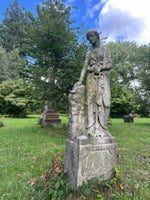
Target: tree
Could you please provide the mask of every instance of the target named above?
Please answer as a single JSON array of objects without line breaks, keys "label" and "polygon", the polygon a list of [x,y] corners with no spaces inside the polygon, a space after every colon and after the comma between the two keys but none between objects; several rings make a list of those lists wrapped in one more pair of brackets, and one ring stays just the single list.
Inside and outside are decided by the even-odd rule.
[{"label": "tree", "polygon": [[120,41],[113,43],[113,42],[106,45],[109,50],[110,50],[112,58],[113,68],[111,71],[111,83],[119,82],[129,87],[131,82],[137,78],[135,71],[136,64],[137,58],[137,51],[138,47],[136,43],[130,42],[121,42]]},{"label": "tree", "polygon": [[8,5],[5,11],[4,15],[4,19],[3,19],[1,24],[0,25],[0,46],[3,46],[6,50],[8,52],[12,51],[13,49],[18,48],[20,49],[23,43],[24,39],[23,30],[22,30],[24,25],[26,24],[27,26],[28,18],[26,14],[27,14],[23,8],[19,5],[18,0],[15,0],[11,3],[13,4]]},{"label": "tree", "polygon": [[137,104],[139,104],[139,108],[138,108],[137,112],[143,116],[148,117],[150,114],[150,83],[149,79],[150,75],[150,44],[148,45],[141,45],[138,49],[137,66],[136,71],[138,78],[139,86],[135,88],[136,100]]},{"label": "tree", "polygon": [[22,72],[22,68],[25,66],[26,62],[26,61],[19,56],[19,50],[17,49],[15,49],[9,52],[5,52],[7,51],[1,46],[0,47],[0,72],[1,70],[0,77],[0,84],[3,81],[5,81],[9,79],[15,80],[19,79],[20,75]]},{"label": "tree", "polygon": [[144,91],[149,98],[150,96],[150,83],[149,79],[150,75],[150,44],[148,45],[143,45],[139,47],[137,63],[138,64],[138,68],[137,72],[138,76],[138,80],[139,80],[141,84],[141,89],[142,87]]},{"label": "tree", "polygon": [[138,106],[135,101],[135,97],[131,90],[127,88],[123,85],[119,83],[117,83],[111,87],[111,111],[110,116],[113,117],[117,118],[122,117],[125,115],[132,114],[137,110]]},{"label": "tree", "polygon": [[[133,95],[131,103],[133,99],[136,103],[137,107],[132,109],[136,112],[137,112],[143,116],[149,116],[150,112],[150,84],[149,80],[150,70],[150,46],[146,45],[142,45],[138,46],[136,43],[130,42],[122,42],[118,41],[120,42],[106,44],[108,45],[107,46],[110,50],[112,56],[113,68],[111,71],[111,81],[112,95],[115,88],[120,87],[120,83],[125,88],[127,88],[129,92]],[[121,90],[124,95],[124,88],[123,91]],[[111,109],[114,109],[113,105]],[[119,111],[120,107],[118,107]],[[112,105],[114,102],[113,100]],[[120,100],[121,102],[121,97]]]},{"label": "tree", "polygon": [[146,96],[147,95],[141,93],[140,89],[138,88],[135,92],[135,101],[138,106],[136,110],[135,111],[143,117],[149,117],[150,115],[150,98]]},{"label": "tree", "polygon": [[8,76],[7,74],[8,70],[7,59],[7,55],[5,50],[1,45],[0,48],[0,72],[1,70],[0,77],[0,82],[5,81],[3,80],[7,80]]},{"label": "tree", "polygon": [[3,81],[0,85],[0,113],[3,114],[8,114],[12,116],[19,117],[25,117],[28,111],[33,111],[40,107],[40,101],[35,100],[31,94],[33,94],[36,89],[36,87],[32,84],[29,82],[25,82],[20,79],[16,80],[18,81],[13,81],[11,80],[7,81]]},{"label": "tree", "polygon": [[112,95],[111,102],[111,117],[122,117],[127,114],[129,114],[136,110],[137,106],[135,106],[135,97],[131,88],[131,83],[137,78],[137,74],[135,72],[137,53],[136,55],[137,50],[137,46],[136,43],[130,42],[120,42],[120,41],[113,43],[109,43],[105,46],[110,50],[112,58],[113,68],[110,73],[111,91]]},{"label": "tree", "polygon": [[72,88],[74,82],[78,79],[83,62],[85,53],[86,47],[85,43],[79,44],[77,34],[78,29],[73,29],[71,26],[73,22],[70,16],[70,12],[71,8],[64,5],[61,1],[51,0],[47,0],[42,6],[38,5],[37,8],[37,17],[33,19],[31,24],[30,22],[30,31],[28,31],[28,38],[27,45],[25,45],[25,51],[29,52],[29,56],[33,59],[28,67],[29,71],[27,75],[29,75],[28,78],[33,80],[36,84],[40,86],[40,94],[43,101],[49,100],[59,110],[68,109],[68,96],[69,92]]},{"label": "tree", "polygon": [[26,11],[24,8],[19,5],[18,0],[13,0],[12,4],[8,5],[6,9],[4,14],[4,18],[0,24],[0,44],[1,52],[3,51],[2,55],[7,54],[3,57],[6,57],[5,60],[4,64],[0,66],[1,69],[3,74],[0,81],[3,81],[8,79],[6,78],[10,78],[14,80],[20,78],[24,77],[24,71],[26,71],[26,65],[28,61],[27,57],[26,56],[27,52],[24,51],[22,47],[26,40],[25,28],[31,28],[27,25],[29,25],[30,19],[32,17],[32,13],[30,11]]}]

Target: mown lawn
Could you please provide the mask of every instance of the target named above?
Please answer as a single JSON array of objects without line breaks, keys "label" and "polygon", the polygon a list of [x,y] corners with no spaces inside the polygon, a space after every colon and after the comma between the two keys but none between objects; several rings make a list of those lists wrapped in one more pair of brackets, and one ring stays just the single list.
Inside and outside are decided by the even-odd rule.
[{"label": "mown lawn", "polygon": [[49,168],[51,163],[50,162],[54,154],[59,154],[65,151],[65,145],[66,131],[58,129],[44,129],[37,125],[38,120],[39,116],[31,116],[25,119],[5,118],[4,121],[6,127],[0,128],[0,195],[1,199],[21,199],[29,199],[28,195],[32,190],[28,183],[29,180],[34,177],[37,177],[42,174],[45,170]]},{"label": "mown lawn", "polygon": [[[61,127],[57,127],[46,129],[47,128],[42,128],[37,124],[39,116],[37,115],[31,115],[25,119],[5,118],[4,121],[5,126],[0,129],[0,200],[27,200],[32,199],[33,188],[30,181],[38,178],[48,170],[51,166],[51,161],[54,154],[59,158],[65,150],[65,140],[67,136],[67,125],[68,121],[65,116],[61,116],[63,124]],[[119,192],[111,190],[111,195],[102,194],[103,199],[133,199],[150,200],[150,119],[146,118],[135,118],[133,123],[123,123],[123,119],[112,119],[112,124],[111,131],[112,135],[116,137],[118,148],[120,167],[120,173],[124,179],[122,183],[123,187],[122,191]],[[92,200],[92,196],[87,198]],[[83,199],[87,199],[85,195]]]}]

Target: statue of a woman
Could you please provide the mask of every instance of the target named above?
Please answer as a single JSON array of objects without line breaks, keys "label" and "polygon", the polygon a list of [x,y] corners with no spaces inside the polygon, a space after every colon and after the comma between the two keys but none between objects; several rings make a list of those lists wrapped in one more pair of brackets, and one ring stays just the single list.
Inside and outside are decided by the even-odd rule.
[{"label": "statue of a woman", "polygon": [[87,38],[92,45],[92,49],[87,53],[82,71],[80,77],[79,81],[74,85],[74,89],[79,87],[82,83],[85,77],[86,72],[88,73],[86,83],[86,94],[87,116],[87,129],[86,134],[90,136],[98,137],[109,136],[110,134],[107,128],[108,128],[108,122],[110,111],[110,99],[111,95],[110,90],[109,71],[112,67],[111,56],[109,50],[105,47],[100,47],[100,43],[99,34],[95,29],[92,29],[87,32]]}]

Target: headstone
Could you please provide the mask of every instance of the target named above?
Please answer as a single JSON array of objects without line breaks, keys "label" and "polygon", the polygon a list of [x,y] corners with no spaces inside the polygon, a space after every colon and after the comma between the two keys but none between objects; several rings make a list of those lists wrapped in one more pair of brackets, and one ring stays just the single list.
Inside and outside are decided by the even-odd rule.
[{"label": "headstone", "polygon": [[131,115],[125,115],[124,118],[124,122],[127,123],[133,123],[134,121],[133,116]]},{"label": "headstone", "polygon": [[[51,103],[47,102],[46,102],[42,115],[39,120],[39,124],[42,124],[43,126],[50,127],[54,124],[59,124],[61,121],[61,119],[59,119],[59,115],[57,111],[53,109]],[[49,82],[53,80],[55,78],[52,76],[52,72],[54,68],[54,66],[50,66],[52,67],[49,67],[48,72],[48,77],[47,81]]]},{"label": "headstone", "polygon": [[[93,48],[87,53],[82,71],[80,77],[79,81],[75,84],[72,90],[69,95],[69,126],[68,137],[66,142],[65,165],[65,169],[67,170],[72,186],[74,187],[82,185],[82,183],[87,181],[95,177],[101,180],[108,180],[113,176],[114,168],[116,164],[117,150],[117,145],[113,136],[109,133],[108,128],[108,122],[110,110],[110,90],[109,75],[109,71],[112,67],[111,57],[109,51],[104,47],[100,47],[99,33],[93,29],[87,33],[87,38],[91,43]],[[87,72],[87,76],[86,85],[82,85],[86,74]]]},{"label": "headstone", "polygon": [[57,111],[56,111],[51,108],[51,104],[47,104],[46,106],[45,104],[45,107],[43,111],[42,116],[40,119],[40,124],[44,125],[42,126],[50,127],[54,124],[57,124],[61,122],[61,119],[59,119],[59,115]]}]

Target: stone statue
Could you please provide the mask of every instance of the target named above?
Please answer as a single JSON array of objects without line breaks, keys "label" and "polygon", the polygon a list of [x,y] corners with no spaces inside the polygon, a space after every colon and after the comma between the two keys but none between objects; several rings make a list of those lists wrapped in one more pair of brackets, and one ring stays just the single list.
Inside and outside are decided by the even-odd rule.
[{"label": "stone statue", "polygon": [[[87,38],[92,45],[92,49],[87,53],[82,71],[80,77],[79,81],[75,84],[71,93],[76,93],[76,97],[77,96],[79,95],[77,94],[79,89],[82,85],[86,73],[88,73],[86,82],[85,95],[85,105],[84,109],[87,116],[86,121],[86,126],[86,130],[80,131],[80,134],[97,137],[109,136],[110,134],[107,128],[108,126],[108,122],[110,111],[110,95],[111,97],[110,88],[109,75],[109,71],[112,67],[111,56],[109,50],[105,47],[100,47],[100,43],[99,34],[95,29],[92,29],[87,32]],[[81,125],[85,124],[81,119]],[[80,118],[85,118],[84,117],[84,116],[80,116]],[[79,127],[79,122],[78,125]]]},{"label": "stone statue", "polygon": [[[100,180],[108,180],[113,177],[114,171],[114,166],[116,165],[117,149],[117,145],[114,137],[109,133],[108,128],[108,122],[110,110],[110,94],[109,71],[112,67],[111,57],[108,49],[104,47],[100,47],[100,42],[99,35],[97,31],[92,29],[87,32],[87,38],[92,45],[91,50],[87,53],[82,71],[80,77],[79,81],[75,83],[73,88],[69,95],[69,126],[68,137],[66,141],[65,164],[65,168],[69,176],[70,181],[73,187],[79,186],[91,179],[96,177]],[[86,85],[82,85],[85,78],[87,76]]]}]

